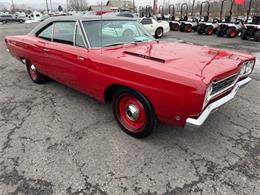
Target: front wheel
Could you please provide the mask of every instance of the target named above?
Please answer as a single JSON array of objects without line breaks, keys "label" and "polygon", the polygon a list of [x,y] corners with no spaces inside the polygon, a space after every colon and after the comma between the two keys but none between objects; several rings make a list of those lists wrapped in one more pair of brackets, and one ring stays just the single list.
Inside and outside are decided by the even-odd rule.
[{"label": "front wheel", "polygon": [[175,31],[179,31],[180,27],[179,24],[172,24],[172,30]]},{"label": "front wheel", "polygon": [[123,131],[132,136],[138,138],[143,138],[149,136],[154,128],[155,124],[155,115],[151,105],[147,98],[138,92],[131,89],[125,88],[117,90],[113,98],[112,107],[113,105],[113,113],[115,118],[120,126],[123,130]]},{"label": "front wheel", "polygon": [[215,30],[211,27],[207,27],[205,30],[207,35],[213,35],[214,31]]},{"label": "front wheel", "polygon": [[162,38],[163,36],[163,29],[162,28],[158,28],[155,32],[155,38]]},{"label": "front wheel", "polygon": [[227,31],[227,37],[232,38],[236,37],[237,35],[238,34],[236,29],[234,28],[229,28]]}]

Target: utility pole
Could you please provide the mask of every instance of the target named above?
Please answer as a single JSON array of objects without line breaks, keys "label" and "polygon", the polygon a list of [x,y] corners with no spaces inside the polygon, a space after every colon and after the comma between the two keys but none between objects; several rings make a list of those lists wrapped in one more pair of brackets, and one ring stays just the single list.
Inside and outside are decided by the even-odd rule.
[{"label": "utility pole", "polygon": [[191,15],[192,17],[194,13],[195,0],[193,0],[192,8]]},{"label": "utility pole", "polygon": [[157,11],[157,0],[154,0],[153,7],[153,14],[156,15]]},{"label": "utility pole", "polygon": [[68,0],[66,0],[66,10],[68,13]]},{"label": "utility pole", "polygon": [[51,13],[53,11],[52,4],[52,0],[50,0],[50,7]]},{"label": "utility pole", "polygon": [[10,10],[14,11],[15,8],[13,0],[11,0],[11,5],[12,9]]},{"label": "utility pole", "polygon": [[48,1],[49,0],[46,0],[46,5],[47,13],[49,14]]}]

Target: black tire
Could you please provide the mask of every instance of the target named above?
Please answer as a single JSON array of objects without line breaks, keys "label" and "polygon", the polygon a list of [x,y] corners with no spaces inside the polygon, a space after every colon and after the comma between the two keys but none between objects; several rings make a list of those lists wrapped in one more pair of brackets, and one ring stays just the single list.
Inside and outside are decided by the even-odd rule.
[{"label": "black tire", "polygon": [[2,24],[6,24],[8,22],[4,20],[3,22],[2,20]]},{"label": "black tire", "polygon": [[185,24],[181,24],[180,28],[180,32],[184,32],[185,30]]},{"label": "black tire", "polygon": [[24,23],[24,20],[19,20],[19,23]]},{"label": "black tire", "polygon": [[[115,93],[113,97],[112,103],[113,113],[116,120],[123,131],[128,134],[136,138],[144,138],[150,135],[152,132],[155,126],[156,122],[156,118],[151,104],[145,96],[138,92],[134,90],[127,88],[119,88]],[[129,126],[128,125],[126,121],[125,123],[125,117],[124,115],[123,117],[120,109],[122,105],[122,102],[124,102],[124,98],[129,96],[130,97],[131,97],[137,101],[142,105],[142,111],[137,110],[140,114],[138,117],[141,117],[141,113],[144,115],[145,114],[146,119],[142,127],[136,129]],[[123,110],[125,110],[125,114],[128,118],[129,117],[128,108],[131,106],[129,105],[125,108],[123,105]],[[130,115],[131,118],[134,115]]]},{"label": "black tire", "polygon": [[155,38],[162,38],[164,34],[163,32],[163,28],[159,27],[155,32]]},{"label": "black tire", "polygon": [[240,36],[242,40],[248,40],[247,34],[247,30],[246,29],[242,29],[241,34]]},{"label": "black tire", "polygon": [[197,33],[200,35],[204,34],[203,31],[203,27],[202,26],[198,26]]},{"label": "black tire", "polygon": [[31,79],[34,83],[41,84],[46,83],[48,81],[48,77],[42,74],[37,70],[36,66],[31,63],[31,62],[27,60],[26,63],[27,71]]},{"label": "black tire", "polygon": [[224,35],[224,34],[221,28],[217,28],[216,33],[217,36],[219,37],[223,37]]},{"label": "black tire", "polygon": [[259,29],[256,33],[255,31],[254,40],[254,41],[259,42],[260,42],[260,31]]},{"label": "black tire", "polygon": [[236,37],[238,33],[237,32],[236,28],[228,28],[226,34],[228,38],[232,38]]}]

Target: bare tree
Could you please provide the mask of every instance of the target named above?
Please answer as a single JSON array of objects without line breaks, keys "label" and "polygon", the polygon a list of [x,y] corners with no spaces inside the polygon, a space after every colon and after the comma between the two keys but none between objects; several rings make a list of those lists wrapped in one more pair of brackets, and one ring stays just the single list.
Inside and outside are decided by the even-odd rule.
[{"label": "bare tree", "polygon": [[71,10],[78,11],[83,11],[87,10],[88,6],[88,4],[86,0],[69,0],[69,7]]}]

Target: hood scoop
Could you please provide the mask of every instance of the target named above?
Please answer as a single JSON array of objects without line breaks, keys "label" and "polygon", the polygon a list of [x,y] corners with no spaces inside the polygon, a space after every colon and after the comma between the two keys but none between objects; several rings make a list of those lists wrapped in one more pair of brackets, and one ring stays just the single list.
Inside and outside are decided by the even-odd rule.
[{"label": "hood scoop", "polygon": [[138,57],[145,59],[154,61],[162,63],[166,63],[166,60],[159,58],[146,55],[142,54],[140,54],[133,52],[128,51],[124,51],[124,53],[130,55]]}]

